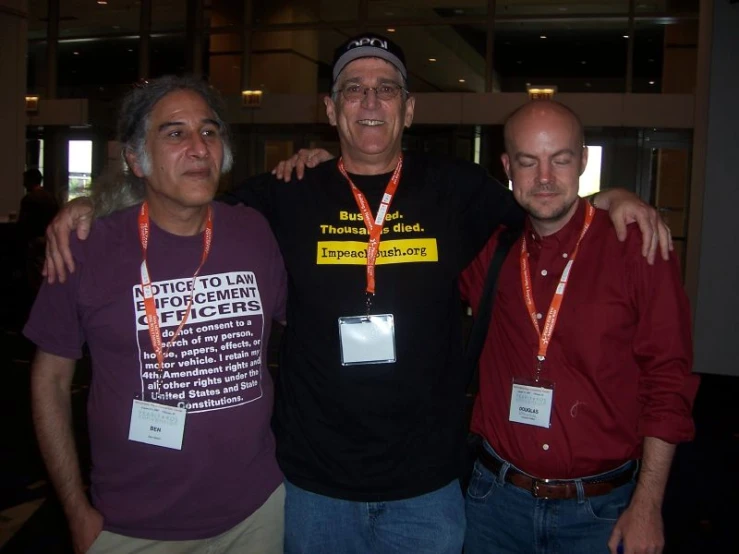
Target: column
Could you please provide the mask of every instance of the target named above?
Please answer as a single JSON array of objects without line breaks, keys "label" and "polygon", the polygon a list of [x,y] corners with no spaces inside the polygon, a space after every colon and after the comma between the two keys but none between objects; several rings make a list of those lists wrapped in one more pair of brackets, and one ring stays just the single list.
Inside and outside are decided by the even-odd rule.
[{"label": "column", "polygon": [[696,100],[696,117],[688,247],[686,267],[686,285],[694,307],[695,371],[739,376],[739,365],[736,361],[736,338],[739,333],[739,235],[734,227],[739,201],[739,189],[736,168],[736,159],[739,148],[739,108],[736,101],[739,79],[735,58],[739,47],[739,3],[730,3],[725,0],[707,0],[701,3]]},{"label": "column", "polygon": [[23,195],[22,180],[25,158],[25,134],[26,120],[24,99],[26,91],[26,65],[28,5],[26,0],[0,0],[0,74],[2,81],[0,88],[0,119],[3,123],[4,131],[0,136],[0,165],[3,169],[3,177],[0,183],[0,218],[5,218],[11,212],[17,213],[20,201]]}]

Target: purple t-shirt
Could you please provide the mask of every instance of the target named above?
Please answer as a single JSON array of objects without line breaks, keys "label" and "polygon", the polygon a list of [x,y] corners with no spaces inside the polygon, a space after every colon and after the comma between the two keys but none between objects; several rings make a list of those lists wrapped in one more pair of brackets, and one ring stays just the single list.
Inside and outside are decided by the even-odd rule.
[{"label": "purple t-shirt", "polygon": [[[256,511],[283,480],[275,458],[274,438],[270,426],[274,389],[267,367],[266,356],[271,320],[285,321],[286,274],[277,243],[264,217],[250,208],[213,203],[213,242],[210,254],[195,283],[192,311],[166,358],[160,392],[153,391],[158,367],[145,319],[140,282],[141,249],[137,230],[138,205],[96,221],[87,241],[71,241],[77,269],[65,283],[42,286],[24,333],[43,351],[69,359],[80,359],[83,343],[87,343],[94,366],[88,406],[89,428],[93,467],[91,476],[93,505],[104,515],[104,529],[124,535],[157,540],[184,540],[212,537],[229,529]],[[157,303],[163,341],[168,341],[182,319],[191,294],[190,285],[202,255],[203,238],[174,236],[151,224],[147,261]],[[133,399],[188,408],[181,451],[128,440]]]}]

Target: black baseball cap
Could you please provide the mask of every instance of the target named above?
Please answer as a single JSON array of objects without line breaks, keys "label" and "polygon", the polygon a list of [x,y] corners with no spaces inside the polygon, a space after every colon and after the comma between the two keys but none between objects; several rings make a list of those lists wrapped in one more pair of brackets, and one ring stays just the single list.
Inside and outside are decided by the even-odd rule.
[{"label": "black baseball cap", "polygon": [[400,47],[382,35],[367,33],[350,38],[335,51],[332,75],[332,81],[335,82],[343,69],[351,62],[360,58],[373,57],[380,58],[394,65],[400,72],[404,80],[407,80],[407,72],[404,53]]}]

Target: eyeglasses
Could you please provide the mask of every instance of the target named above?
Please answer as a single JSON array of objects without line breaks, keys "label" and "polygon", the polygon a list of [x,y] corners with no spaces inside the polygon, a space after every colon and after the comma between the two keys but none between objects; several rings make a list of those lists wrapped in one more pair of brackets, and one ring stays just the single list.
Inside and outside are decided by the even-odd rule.
[{"label": "eyeglasses", "polygon": [[346,86],[341,89],[338,89],[334,92],[341,92],[345,100],[350,102],[354,102],[362,100],[370,90],[374,91],[377,98],[382,101],[388,101],[394,99],[401,91],[408,92],[402,86],[392,83],[379,85],[376,87],[371,87],[355,84],[351,84]]}]

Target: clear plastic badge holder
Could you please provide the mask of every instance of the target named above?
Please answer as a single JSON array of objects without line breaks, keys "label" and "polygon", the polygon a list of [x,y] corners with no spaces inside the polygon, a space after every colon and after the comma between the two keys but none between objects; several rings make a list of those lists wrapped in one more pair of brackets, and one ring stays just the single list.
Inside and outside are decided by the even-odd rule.
[{"label": "clear plastic badge holder", "polygon": [[341,350],[341,363],[345,366],[364,364],[375,364],[392,363],[396,361],[396,356],[394,326],[394,316],[390,314],[342,317],[338,319]]}]

